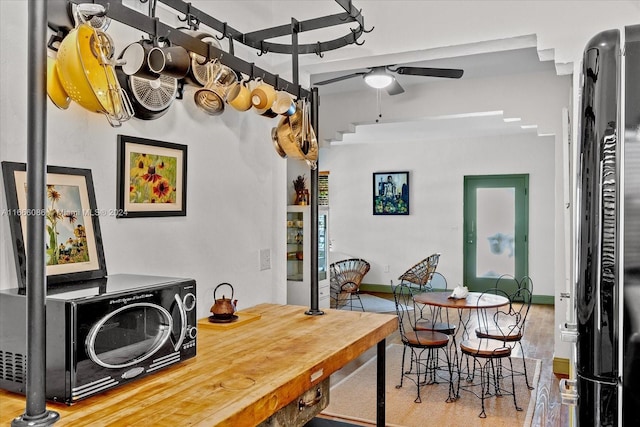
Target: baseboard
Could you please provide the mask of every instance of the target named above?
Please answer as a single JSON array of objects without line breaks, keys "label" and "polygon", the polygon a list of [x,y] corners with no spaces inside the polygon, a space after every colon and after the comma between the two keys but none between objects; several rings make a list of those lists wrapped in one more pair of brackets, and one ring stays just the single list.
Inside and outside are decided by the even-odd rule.
[{"label": "baseboard", "polygon": [[[391,285],[379,284],[366,284],[362,283],[360,289],[363,291],[369,292],[384,293],[392,293]],[[532,295],[532,304],[547,305],[554,305],[555,301],[555,297],[552,295]]]},{"label": "baseboard", "polygon": [[570,374],[570,363],[569,359],[565,358],[553,357],[553,372],[556,377],[563,378],[569,378]]},{"label": "baseboard", "polygon": [[391,294],[392,290],[390,285],[378,284],[361,284],[360,289],[363,291],[374,292],[383,293],[387,293]]}]

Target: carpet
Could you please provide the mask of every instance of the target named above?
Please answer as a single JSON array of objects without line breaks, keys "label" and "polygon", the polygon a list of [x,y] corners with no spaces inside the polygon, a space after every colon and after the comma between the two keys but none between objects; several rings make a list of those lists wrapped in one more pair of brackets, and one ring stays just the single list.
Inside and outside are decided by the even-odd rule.
[{"label": "carpet", "polygon": [[[418,393],[415,384],[406,380],[400,389],[394,388],[400,382],[400,368],[403,346],[398,344],[392,344],[387,347],[386,360],[386,418],[387,426],[422,427],[426,425],[443,426],[455,426],[510,427],[517,426],[530,427],[535,407],[537,390],[528,391],[523,375],[516,375],[515,380],[518,404],[524,411],[516,411],[511,396],[485,398],[486,418],[482,419],[478,417],[481,409],[480,399],[470,392],[460,390],[460,397],[456,402],[445,403],[448,395],[448,382],[421,387],[422,403],[413,403]],[[377,357],[373,357],[351,374],[331,387],[329,406],[322,411],[322,415],[347,421],[370,423],[375,425],[376,413],[376,361]],[[536,388],[539,379],[541,362],[539,359],[527,359],[527,367],[531,384]],[[522,370],[522,358],[512,358],[514,370]]]},{"label": "carpet", "polygon": [[[359,294],[363,304],[365,312],[392,313],[396,313],[395,301],[382,298],[369,294]],[[360,307],[356,299],[353,302],[353,311],[360,310]],[[350,307],[347,305],[341,307],[340,310],[350,310]]]}]

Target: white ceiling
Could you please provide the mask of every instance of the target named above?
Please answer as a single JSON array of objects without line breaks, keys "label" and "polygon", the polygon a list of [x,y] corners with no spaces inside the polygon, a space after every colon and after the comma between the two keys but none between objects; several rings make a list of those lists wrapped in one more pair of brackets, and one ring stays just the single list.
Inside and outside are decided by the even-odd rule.
[{"label": "white ceiling", "polygon": [[[456,139],[486,136],[537,134],[535,124],[527,123],[527,127],[521,128],[522,122],[508,120],[519,118],[504,117],[501,111],[480,111],[473,114],[431,117],[425,117],[407,122],[389,123],[383,120],[366,123],[355,123],[354,133],[344,133],[341,139],[330,140],[332,144],[370,143],[370,142]],[[463,80],[478,79],[479,85],[484,77],[537,72],[556,72],[554,61],[540,61],[536,47],[526,47],[498,51],[438,58],[432,60],[395,63],[389,61],[388,65],[406,65],[419,67],[458,68],[464,70]],[[365,84],[361,75],[339,82],[318,86],[320,97],[333,94],[356,93],[360,91],[376,91]],[[394,101],[406,95],[415,85],[432,84],[451,79],[393,74],[405,90],[404,94],[394,95]],[[313,73],[310,74],[311,85],[320,81],[357,72],[367,72],[367,68],[347,68],[343,70]],[[381,65],[380,58],[370,58],[372,66]],[[387,94],[383,93],[381,97],[383,103]],[[388,57],[389,60],[401,59],[402,55],[397,58]]]},{"label": "white ceiling", "polygon": [[[341,140],[332,140],[331,145],[363,143],[376,143],[393,142],[458,140],[468,138],[492,137],[510,135],[537,135],[537,126],[528,124],[523,127],[520,118],[505,117],[502,111],[491,111],[468,114],[431,117],[426,117],[416,120],[397,122],[364,123],[357,124],[353,133],[344,133]],[[538,136],[550,136],[541,134]]]}]

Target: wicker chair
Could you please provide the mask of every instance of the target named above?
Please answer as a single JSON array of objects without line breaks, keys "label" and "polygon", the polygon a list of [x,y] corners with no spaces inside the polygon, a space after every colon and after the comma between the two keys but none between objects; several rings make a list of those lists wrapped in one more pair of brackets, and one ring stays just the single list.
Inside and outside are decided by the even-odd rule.
[{"label": "wicker chair", "polygon": [[365,260],[356,258],[352,258],[335,262],[330,265],[330,281],[331,293],[330,291],[331,305],[334,308],[339,308],[347,306],[353,311],[353,301],[357,300],[362,311],[364,311],[364,307],[360,298],[359,291],[362,280],[370,269],[370,264]]},{"label": "wicker chair", "polygon": [[419,291],[430,290],[430,283],[439,261],[440,253],[434,253],[416,264],[409,269],[398,278],[402,284],[417,287]]}]

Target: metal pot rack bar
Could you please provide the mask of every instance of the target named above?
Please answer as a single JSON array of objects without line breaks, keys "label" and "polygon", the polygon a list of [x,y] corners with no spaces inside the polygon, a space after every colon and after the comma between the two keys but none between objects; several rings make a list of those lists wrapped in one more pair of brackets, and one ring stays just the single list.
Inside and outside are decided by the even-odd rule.
[{"label": "metal pot rack bar", "polygon": [[[191,3],[180,0],[156,0],[176,11],[180,20],[190,27],[198,27],[201,23],[222,34],[222,38],[229,38],[230,53],[215,47],[162,22],[156,17],[146,15],[123,5],[121,0],[89,0],[106,8],[108,17],[146,33],[153,38],[162,38],[210,60],[217,59],[223,64],[252,78],[260,78],[275,88],[289,93],[297,97],[310,99],[310,92],[299,85],[298,66],[298,55],[314,53],[322,57],[324,52],[338,49],[351,44],[361,45],[365,42],[357,40],[364,34],[373,31],[365,29],[363,11],[357,9],[350,0],[335,0],[345,12],[302,21],[291,18],[291,23],[248,33],[244,33],[196,8]],[[233,41],[258,50],[258,56],[271,52],[292,55],[293,82],[289,82],[257,66],[253,63],[245,61],[233,55]],[[357,22],[357,28],[349,28],[349,33],[336,39],[305,44],[298,44],[298,33],[340,25]],[[267,40],[288,35],[292,37],[292,44],[275,43]],[[87,0],[70,0],[74,3],[87,3]],[[139,0],[144,3],[155,0]]]}]

